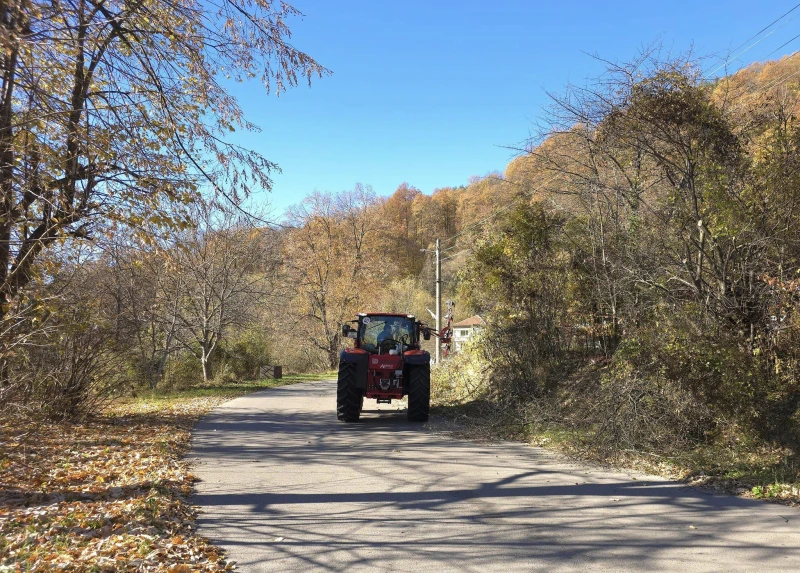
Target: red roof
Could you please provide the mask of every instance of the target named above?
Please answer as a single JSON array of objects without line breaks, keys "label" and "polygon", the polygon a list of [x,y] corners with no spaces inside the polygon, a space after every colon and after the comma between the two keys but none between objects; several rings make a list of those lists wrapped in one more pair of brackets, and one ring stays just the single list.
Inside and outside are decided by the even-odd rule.
[{"label": "red roof", "polygon": [[473,316],[451,325],[454,328],[463,328],[479,326],[484,326],[485,324],[484,320],[478,315]]}]

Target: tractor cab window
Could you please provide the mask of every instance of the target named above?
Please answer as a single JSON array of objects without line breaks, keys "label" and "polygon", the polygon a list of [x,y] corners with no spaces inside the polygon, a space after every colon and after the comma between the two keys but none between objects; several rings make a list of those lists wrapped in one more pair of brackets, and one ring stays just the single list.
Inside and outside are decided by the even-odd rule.
[{"label": "tractor cab window", "polygon": [[405,317],[387,316],[370,316],[364,318],[361,323],[359,333],[362,348],[369,351],[387,351],[391,349],[396,349],[398,344],[409,345],[413,343],[414,321]]}]

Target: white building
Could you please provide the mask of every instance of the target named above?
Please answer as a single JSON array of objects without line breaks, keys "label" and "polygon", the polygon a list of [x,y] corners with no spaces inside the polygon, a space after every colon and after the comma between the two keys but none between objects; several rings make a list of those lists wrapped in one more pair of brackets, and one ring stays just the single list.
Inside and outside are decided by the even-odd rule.
[{"label": "white building", "polygon": [[452,339],[452,349],[456,352],[460,351],[466,341],[470,339],[475,333],[479,329],[483,327],[485,323],[481,317],[477,315],[475,315],[464,320],[452,324],[451,326],[453,330]]}]

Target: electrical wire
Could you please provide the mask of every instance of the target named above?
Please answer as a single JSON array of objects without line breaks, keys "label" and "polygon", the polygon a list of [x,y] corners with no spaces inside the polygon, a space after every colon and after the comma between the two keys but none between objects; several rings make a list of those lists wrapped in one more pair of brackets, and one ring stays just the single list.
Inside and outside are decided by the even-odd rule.
[{"label": "electrical wire", "polygon": [[469,248],[458,252],[448,257],[441,259],[440,258],[440,263],[444,262],[451,259],[455,258],[463,254],[471,251],[471,249]]},{"label": "electrical wire", "polygon": [[[770,32],[740,52],[736,53],[725,61],[720,65],[712,70],[704,74],[703,77],[707,79],[711,75],[718,71],[740,56],[748,51],[778,30],[797,18],[797,16],[789,21]],[[732,51],[734,52],[749,42],[757,37],[794,11],[800,7],[800,2],[788,11],[743,42]]]},{"label": "electrical wire", "polygon": [[781,16],[766,26],[749,38],[743,42],[738,46],[734,50],[738,49],[771,27],[776,23],[784,18],[799,7],[800,7],[800,3],[796,4],[796,5]]},{"label": "electrical wire", "polygon": [[463,229],[458,233],[448,238],[443,240],[443,242],[449,242],[464,234],[468,231],[492,219],[498,215],[508,210],[517,203],[522,196],[519,196],[502,208],[495,211],[488,216],[476,222],[472,223]]},{"label": "electrical wire", "polygon": [[764,59],[770,58],[769,57],[777,52],[795,40],[799,38],[800,38],[800,34],[798,34],[771,52],[766,56],[765,55]]},{"label": "electrical wire", "polygon": [[[480,220],[469,225],[456,234],[441,241],[447,243],[463,235],[472,229],[481,225],[491,220],[515,206],[523,198],[530,198],[526,193],[519,196],[506,205]],[[705,77],[717,71],[756,45],[779,29],[797,19],[798,15],[749,46],[744,50],[732,56],[721,65],[704,75]],[[740,48],[760,35],[800,7],[799,2],[789,10],[740,44],[734,51]],[[765,88],[753,93],[765,93],[800,73],[799,69]],[[542,189],[546,185],[553,181],[559,175],[556,173],[533,190],[531,194]],[[800,33],[769,54],[774,53],[800,37]],[[449,257],[443,258],[440,262],[447,261],[470,250],[466,249]],[[439,252],[443,252],[455,248],[456,244]],[[501,181],[512,184],[514,183],[501,178]]]},{"label": "electrical wire", "polygon": [[[800,74],[800,69],[795,71],[788,74],[777,80],[765,88],[760,89],[750,93],[749,95],[756,95],[762,93],[766,93],[778,86],[784,83],[790,79]],[[727,110],[728,113],[736,111],[746,106],[747,104],[746,102],[742,102],[732,107]]]},{"label": "electrical wire", "polygon": [[[495,211],[491,214],[476,222],[469,225],[456,234],[441,241],[445,243],[449,242],[463,235],[472,229],[484,223],[493,219],[499,215],[515,206],[522,198],[530,198],[527,194],[520,195],[505,206]],[[754,94],[761,93],[765,93],[795,76],[800,75],[800,69],[787,75],[761,90],[752,93]],[[534,192],[538,191],[558,177],[558,172],[532,191],[531,196]],[[469,249],[440,260],[443,262],[464,253]],[[741,104],[733,108],[729,111],[734,111],[745,104]],[[449,250],[455,247],[454,245],[444,250]],[[792,41],[800,36],[795,37]]]},{"label": "electrical wire", "polygon": [[782,78],[769,86],[765,89],[753,93],[765,93],[769,91],[775,87],[787,81],[793,77],[800,74],[800,69],[787,75]]}]

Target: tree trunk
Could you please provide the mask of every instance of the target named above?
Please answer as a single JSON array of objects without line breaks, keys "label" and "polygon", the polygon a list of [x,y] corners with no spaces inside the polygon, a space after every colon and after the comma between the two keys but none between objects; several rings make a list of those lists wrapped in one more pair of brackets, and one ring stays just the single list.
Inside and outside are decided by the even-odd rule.
[{"label": "tree trunk", "polygon": [[205,351],[201,360],[203,368],[203,377],[205,382],[208,382],[213,379],[212,365],[211,364],[210,356],[205,354]]},{"label": "tree trunk", "polygon": [[[157,365],[155,374],[152,381],[151,380],[152,385],[151,389],[154,389],[158,382],[162,380],[164,376],[166,366],[166,362],[169,354],[173,335],[171,331],[167,336],[162,351],[161,350],[159,361]],[[173,325],[174,327],[174,320]]]},{"label": "tree trunk", "polygon": [[328,363],[329,369],[334,370],[338,368],[339,364],[339,351],[338,344],[329,346],[328,355]]}]

